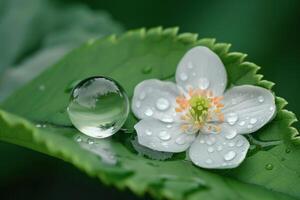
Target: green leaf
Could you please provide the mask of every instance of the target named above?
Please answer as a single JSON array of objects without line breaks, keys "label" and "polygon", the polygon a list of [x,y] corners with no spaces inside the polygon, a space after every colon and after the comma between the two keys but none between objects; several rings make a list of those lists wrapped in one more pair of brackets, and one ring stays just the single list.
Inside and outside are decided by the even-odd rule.
[{"label": "green leaf", "polygon": [[[252,148],[243,164],[236,169],[224,170],[207,170],[196,167],[189,161],[174,157],[166,161],[152,160],[137,154],[132,149],[130,143],[133,134],[121,132],[109,140],[97,140],[95,145],[100,150],[91,149],[74,139],[79,133],[71,124],[66,113],[69,97],[68,89],[73,82],[90,76],[101,75],[112,77],[124,87],[131,98],[135,85],[143,80],[152,78],[167,79],[173,79],[177,63],[186,51],[194,46],[201,45],[209,47],[219,55],[226,67],[230,85],[252,84],[271,89],[273,83],[261,80],[262,76],[256,73],[259,67],[252,63],[244,61],[246,55],[229,51],[230,44],[216,43],[214,39],[203,39],[197,40],[197,35],[188,33],[177,35],[178,28],[163,29],[160,27],[147,30],[143,29],[131,31],[119,36],[114,35],[88,43],[73,51],[52,67],[7,99],[1,106],[4,111],[0,111],[0,140],[16,144],[33,149],[64,160],[73,164],[93,177],[99,177],[104,183],[111,184],[121,189],[128,188],[139,195],[149,193],[158,198],[185,199],[300,199],[300,192],[297,186],[300,182],[300,153],[298,133],[291,125],[296,119],[294,114],[284,109],[286,102],[281,98],[276,98],[277,112],[276,117],[273,121],[249,138],[252,144]],[[124,127],[130,131],[137,121],[131,113]],[[110,162],[113,157],[117,160],[116,165]],[[42,128],[36,128],[36,124],[47,126]]]}]

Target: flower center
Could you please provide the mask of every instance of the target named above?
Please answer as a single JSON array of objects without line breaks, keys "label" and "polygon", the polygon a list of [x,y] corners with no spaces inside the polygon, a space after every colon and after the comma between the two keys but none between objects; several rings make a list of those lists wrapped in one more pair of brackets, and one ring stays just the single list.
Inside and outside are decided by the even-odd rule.
[{"label": "flower center", "polygon": [[194,89],[190,89],[188,95],[181,95],[176,98],[177,105],[176,110],[177,113],[180,113],[183,124],[181,128],[186,132],[192,131],[193,132],[197,131],[201,129],[205,129],[208,131],[212,131],[219,132],[220,128],[219,124],[224,121],[224,116],[221,110],[224,106],[220,101],[224,98],[221,96],[215,97],[212,92],[208,90]]}]

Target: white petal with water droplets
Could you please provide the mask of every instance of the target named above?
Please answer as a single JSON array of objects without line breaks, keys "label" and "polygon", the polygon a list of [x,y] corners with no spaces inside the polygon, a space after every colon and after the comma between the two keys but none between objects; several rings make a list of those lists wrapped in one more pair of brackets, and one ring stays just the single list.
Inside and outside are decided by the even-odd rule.
[{"label": "white petal with water droplets", "polygon": [[135,88],[134,95],[132,99],[132,110],[136,117],[141,119],[148,118],[154,118],[162,121],[168,123],[172,123],[176,121],[177,117],[175,110],[176,102],[176,97],[179,96],[179,91],[174,83],[152,79],[146,80],[138,84]]},{"label": "white petal with water droplets", "polygon": [[[244,134],[251,133],[256,131],[263,126],[272,119],[275,113],[275,100],[273,94],[268,90],[260,87],[249,85],[243,85],[234,87],[225,92],[223,102],[225,106],[222,111],[225,117],[225,123],[227,123],[240,134]],[[232,99],[235,99],[235,104],[232,104]]]},{"label": "white petal with water droplets", "polygon": [[[225,168],[235,168],[243,161],[245,157],[249,147],[249,143],[245,137],[241,135],[237,135],[232,138],[231,127],[222,127],[221,133],[215,134],[199,134],[194,142],[191,146],[189,150],[189,156],[193,163],[198,166],[204,168],[224,169]],[[212,144],[211,142],[207,143],[202,143],[198,141],[211,141],[213,137],[215,142]],[[228,139],[227,135],[231,135],[230,139]],[[227,133],[230,132],[230,134]]]},{"label": "white petal with water droplets", "polygon": [[[197,46],[188,51],[181,60],[178,65],[176,73],[176,80],[177,84],[186,90],[191,86],[194,88],[204,89],[208,89],[213,91],[214,95],[222,95],[227,83],[227,77],[224,65],[218,56],[212,51],[206,47],[201,46]],[[197,76],[193,76],[194,73]]]},{"label": "white petal with water droplets", "polygon": [[137,123],[134,127],[137,133],[138,137],[138,141],[141,145],[145,146],[154,150],[168,152],[180,152],[184,151],[189,147],[196,137],[195,134],[189,134],[182,132],[180,128],[180,124],[173,124],[171,128],[165,123],[158,120],[152,119],[143,119]]}]

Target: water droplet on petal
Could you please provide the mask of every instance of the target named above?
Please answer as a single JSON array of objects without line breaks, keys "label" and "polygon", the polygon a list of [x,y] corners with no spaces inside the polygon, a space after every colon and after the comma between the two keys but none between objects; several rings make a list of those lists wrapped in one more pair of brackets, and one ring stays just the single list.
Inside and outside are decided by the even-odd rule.
[{"label": "water droplet on petal", "polygon": [[167,99],[163,98],[159,98],[156,103],[156,105],[157,109],[162,110],[162,111],[168,109],[170,105],[169,101]]},{"label": "water droplet on petal", "polygon": [[291,149],[290,148],[286,148],[285,152],[288,153],[292,152],[291,151]]},{"label": "water droplet on petal", "polygon": [[232,99],[231,101],[232,105],[233,105],[237,104],[237,100],[236,99]]},{"label": "water droplet on petal", "polygon": [[188,64],[188,68],[191,69],[193,68],[193,65],[190,61]]},{"label": "water droplet on petal", "polygon": [[274,168],[273,164],[269,163],[265,165],[265,169],[270,170],[272,170]]},{"label": "water droplet on petal", "polygon": [[153,113],[152,109],[148,108],[147,108],[144,113],[145,115],[150,117],[151,115],[152,117]]},{"label": "water droplet on petal", "polygon": [[257,121],[257,119],[255,118],[251,118],[250,121],[251,124],[255,124]]},{"label": "water droplet on petal", "polygon": [[227,161],[229,161],[235,158],[236,154],[234,151],[230,151],[228,152],[224,155],[224,159]]},{"label": "water droplet on petal", "polygon": [[226,117],[228,124],[233,125],[235,124],[238,119],[238,115],[235,113],[229,113]]},{"label": "water droplet on petal", "polygon": [[202,139],[199,140],[199,142],[202,144],[206,142]]},{"label": "water droplet on petal", "polygon": [[165,126],[168,128],[172,128],[172,125],[169,124]]},{"label": "water droplet on petal", "polygon": [[151,136],[152,134],[152,132],[150,130],[146,129],[145,132],[146,135]]},{"label": "water droplet on petal", "polygon": [[136,107],[139,108],[140,108],[141,104],[141,102],[139,101],[136,102]]},{"label": "water droplet on petal", "polygon": [[274,106],[272,106],[268,109],[270,109],[270,111],[274,111]]},{"label": "water droplet on petal", "polygon": [[245,125],[245,121],[240,121],[239,124],[239,126],[244,126]]},{"label": "water droplet on petal", "polygon": [[140,100],[141,100],[145,99],[146,95],[146,93],[145,92],[141,92],[139,96]]},{"label": "water droplet on petal", "polygon": [[72,91],[70,101],[67,110],[67,112],[72,123],[79,131],[91,137],[100,138],[105,138],[110,136],[117,132],[123,125],[128,115],[130,107],[129,106],[129,101],[127,95],[123,89],[118,83],[111,79],[98,76],[100,77],[91,77],[79,82]]},{"label": "water droplet on petal", "polygon": [[208,164],[211,164],[212,162],[212,160],[211,159],[207,159],[205,162]]},{"label": "water droplet on petal", "polygon": [[230,147],[234,147],[235,145],[235,143],[233,142],[229,142],[228,145]]},{"label": "water droplet on petal", "polygon": [[162,140],[166,141],[171,139],[171,135],[165,131],[161,131],[159,134],[159,138]]},{"label": "water droplet on petal", "polygon": [[223,149],[221,145],[220,145],[218,146],[217,147],[217,151],[222,151],[222,149]]},{"label": "water droplet on petal", "polygon": [[208,79],[206,78],[200,78],[199,81],[199,88],[203,90],[205,90],[209,87],[209,83],[210,84]]},{"label": "water droplet on petal", "polygon": [[180,75],[180,79],[183,81],[185,81],[189,78],[188,77],[185,73],[181,73]]},{"label": "water droplet on petal", "polygon": [[253,125],[252,124],[248,124],[247,128],[250,129],[254,128],[253,127]]},{"label": "water droplet on petal", "polygon": [[91,145],[92,144],[94,144],[94,140],[92,138],[88,138],[87,141],[87,143]]},{"label": "water droplet on petal", "polygon": [[214,148],[212,147],[208,147],[207,151],[211,153],[214,152]]},{"label": "water droplet on petal", "polygon": [[228,139],[232,139],[237,135],[237,131],[235,130],[229,130],[231,131],[227,132],[225,137]]},{"label": "water droplet on petal", "polygon": [[259,102],[262,103],[264,102],[264,97],[263,96],[259,96],[258,99]]},{"label": "water droplet on petal", "polygon": [[160,120],[167,123],[173,123],[174,121],[175,120],[171,117],[169,116],[165,116]]},{"label": "water droplet on petal", "polygon": [[186,143],[186,140],[184,135],[183,135],[179,137],[175,140],[175,142],[176,144],[183,145]]},{"label": "water droplet on petal", "polygon": [[237,141],[236,144],[237,147],[240,147],[244,145],[244,141],[240,139],[240,140]]}]

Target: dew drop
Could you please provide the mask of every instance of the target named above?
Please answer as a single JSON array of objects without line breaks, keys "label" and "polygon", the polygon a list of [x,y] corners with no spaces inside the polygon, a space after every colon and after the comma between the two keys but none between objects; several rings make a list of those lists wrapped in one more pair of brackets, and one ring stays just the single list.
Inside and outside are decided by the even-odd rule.
[{"label": "dew drop", "polygon": [[263,103],[264,101],[264,97],[263,96],[259,96],[258,98],[258,102]]},{"label": "dew drop", "polygon": [[179,137],[175,140],[176,144],[183,145],[186,143],[185,135],[184,137],[183,135]]},{"label": "dew drop", "polygon": [[165,116],[160,120],[167,123],[173,123],[174,121],[175,120],[171,117],[169,116]]},{"label": "dew drop", "polygon": [[265,169],[268,170],[272,170],[274,168],[273,164],[269,163],[265,165]]},{"label": "dew drop", "polygon": [[146,66],[142,69],[142,73],[145,74],[150,74],[152,70],[152,67],[150,66]]},{"label": "dew drop", "polygon": [[233,142],[229,142],[228,145],[230,147],[234,147],[235,145],[235,143]]},{"label": "dew drop", "polygon": [[274,106],[272,106],[268,109],[270,109],[270,111],[274,111]]},{"label": "dew drop", "polygon": [[244,126],[245,125],[245,121],[240,121],[239,124],[239,126]]},{"label": "dew drop", "polygon": [[227,161],[229,161],[235,158],[236,154],[234,151],[230,151],[224,155],[224,159]]},{"label": "dew drop", "polygon": [[70,101],[67,110],[70,119],[72,123],[78,130],[87,135],[91,137],[100,138],[105,138],[110,136],[117,132],[122,126],[127,118],[129,111],[129,101],[127,95],[121,86],[116,82],[112,79],[98,76],[99,77],[94,77],[88,78],[78,83],[72,91]]},{"label": "dew drop", "polygon": [[188,64],[188,68],[191,69],[193,68],[193,65],[190,61]]},{"label": "dew drop", "polygon": [[199,81],[199,88],[203,90],[205,90],[209,87],[209,83],[210,84],[208,79],[206,78],[200,78]]},{"label": "dew drop", "polygon": [[183,81],[185,81],[189,78],[188,77],[185,73],[181,73],[180,75],[180,79]]},{"label": "dew drop", "polygon": [[214,152],[214,148],[212,147],[208,147],[207,151],[210,153]]},{"label": "dew drop", "polygon": [[251,118],[250,121],[251,124],[255,124],[257,121],[257,119],[255,118]]},{"label": "dew drop", "polygon": [[217,147],[217,151],[222,151],[222,149],[223,149],[221,145],[220,145],[218,146]]},{"label": "dew drop", "polygon": [[162,110],[162,111],[168,109],[170,105],[169,101],[167,99],[163,98],[159,98],[156,103],[156,105],[157,109]]},{"label": "dew drop", "polygon": [[88,138],[87,141],[87,143],[91,145],[92,144],[94,144],[94,140],[92,138]]},{"label": "dew drop", "polygon": [[76,137],[74,138],[76,142],[82,142],[83,141],[81,136],[80,135],[76,135],[78,136],[74,136]]},{"label": "dew drop", "polygon": [[235,113],[230,113],[228,114],[226,119],[227,119],[228,124],[233,125],[237,122],[238,118],[238,115]]},{"label": "dew drop", "polygon": [[161,131],[159,134],[159,138],[162,140],[166,141],[171,139],[171,135],[165,131]]},{"label": "dew drop", "polygon": [[248,124],[247,128],[250,129],[254,128],[253,127],[253,125],[252,124]]},{"label": "dew drop", "polygon": [[231,131],[227,132],[225,137],[228,139],[232,139],[237,135],[237,131],[235,130],[229,130]]},{"label": "dew drop", "polygon": [[239,140],[236,142],[236,146],[239,147],[243,146],[244,145],[244,141],[243,140]]},{"label": "dew drop", "polygon": [[140,96],[139,94],[139,99],[142,100],[144,100],[146,96],[146,93],[145,92],[141,92]]},{"label": "dew drop", "polygon": [[202,139],[199,140],[199,142],[202,144],[206,142]]},{"label": "dew drop", "polygon": [[41,128],[43,126],[40,124],[36,124],[37,129],[38,128]]},{"label": "dew drop", "polygon": [[208,164],[211,164],[212,162],[212,160],[211,159],[207,159],[205,162]]},{"label": "dew drop", "polygon": [[149,130],[147,129],[146,128],[145,133],[147,136],[151,136],[152,134],[153,133]]},{"label": "dew drop", "polygon": [[147,108],[144,113],[145,115],[150,117],[151,115],[152,117],[153,113],[152,109],[148,108]]},{"label": "dew drop", "polygon": [[172,125],[169,124],[165,126],[168,128],[172,128]]}]

